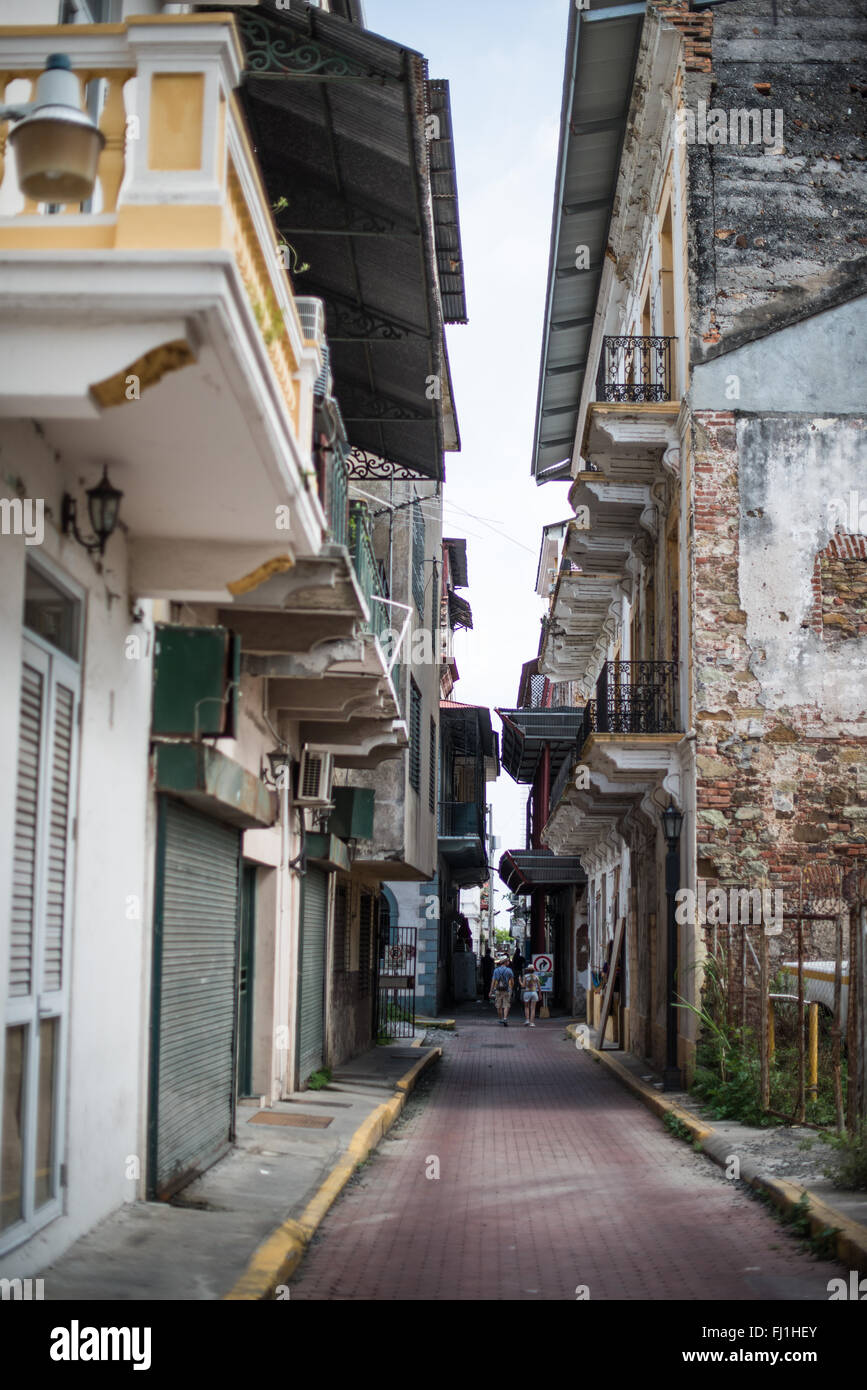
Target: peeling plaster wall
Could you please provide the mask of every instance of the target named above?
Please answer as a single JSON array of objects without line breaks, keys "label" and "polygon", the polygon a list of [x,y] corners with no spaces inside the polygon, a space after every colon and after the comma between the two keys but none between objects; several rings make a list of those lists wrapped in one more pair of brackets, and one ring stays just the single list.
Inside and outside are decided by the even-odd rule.
[{"label": "peeling plaster wall", "polygon": [[839,507],[830,504],[846,499],[861,475],[867,480],[863,459],[864,420],[783,416],[739,418],[737,432],[740,501],[738,585],[741,607],[745,612],[749,668],[760,680],[759,704],[770,711],[792,706],[813,706],[828,733],[865,717],[867,710],[867,637],[858,637],[834,646],[811,630],[814,560],[833,536]]},{"label": "peeling plaster wall", "polygon": [[699,413],[693,418],[695,478],[694,659],[697,771],[697,853],[705,879],[713,873],[725,884],[751,886],[767,874],[773,882],[793,881],[804,864],[832,858],[842,863],[867,851],[867,640],[862,636],[838,643],[825,641],[810,629],[814,558],[831,536],[826,503],[837,490],[848,490],[858,458],[858,423],[852,420],[790,417],[742,418],[721,411]]}]

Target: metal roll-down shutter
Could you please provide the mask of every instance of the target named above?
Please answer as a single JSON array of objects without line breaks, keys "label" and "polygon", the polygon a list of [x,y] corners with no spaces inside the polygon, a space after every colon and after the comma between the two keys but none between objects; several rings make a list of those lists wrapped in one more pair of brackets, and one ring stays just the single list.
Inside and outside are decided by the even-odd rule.
[{"label": "metal roll-down shutter", "polygon": [[322,1067],[324,1042],[324,1002],[328,883],[328,875],[317,867],[309,866],[304,879],[301,927],[301,975],[299,1041],[299,1072],[302,1083],[313,1072]]},{"label": "metal roll-down shutter", "polygon": [[234,1068],[239,932],[240,831],[163,797],[160,808],[160,838],[155,926],[153,1058],[152,1062],[149,1185],[153,1196],[166,1197],[215,1161],[231,1141],[234,1123]]}]

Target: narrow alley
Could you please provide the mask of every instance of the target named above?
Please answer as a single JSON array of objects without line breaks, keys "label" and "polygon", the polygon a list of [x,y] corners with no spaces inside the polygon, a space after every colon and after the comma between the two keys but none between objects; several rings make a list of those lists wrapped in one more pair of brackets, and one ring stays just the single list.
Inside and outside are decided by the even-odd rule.
[{"label": "narrow alley", "polygon": [[291,1298],[314,1300],[705,1300],[712,1301],[827,1300],[827,1281],[843,1272],[837,1265],[811,1259],[762,1207],[703,1157],[668,1133],[654,1116],[565,1036],[562,1019],[541,1020],[531,1032],[514,1011],[507,1030],[495,1023],[489,1006],[470,1004],[458,1010],[456,1034],[443,1036],[443,1059],[428,1074],[425,1102],[418,1102],[332,1208],[291,1286]]}]

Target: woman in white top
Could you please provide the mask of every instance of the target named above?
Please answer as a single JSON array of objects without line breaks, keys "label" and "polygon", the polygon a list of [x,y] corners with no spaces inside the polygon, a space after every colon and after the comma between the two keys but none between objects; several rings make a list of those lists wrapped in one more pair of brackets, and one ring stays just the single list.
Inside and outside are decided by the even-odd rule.
[{"label": "woman in white top", "polygon": [[535,1027],[534,1019],[536,1007],[540,996],[540,980],[538,975],[531,966],[521,976],[522,997],[524,1005],[525,1017],[525,1026]]}]

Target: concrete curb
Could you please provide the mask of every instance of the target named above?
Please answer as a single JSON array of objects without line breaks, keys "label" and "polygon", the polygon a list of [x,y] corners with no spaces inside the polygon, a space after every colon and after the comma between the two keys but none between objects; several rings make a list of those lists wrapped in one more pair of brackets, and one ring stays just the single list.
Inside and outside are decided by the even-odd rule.
[{"label": "concrete curb", "polygon": [[[763,1174],[755,1162],[746,1159],[740,1166],[740,1180],[755,1190],[763,1192],[781,1212],[790,1213],[806,1196],[809,1206],[810,1231],[815,1236],[834,1229],[837,1258],[851,1269],[867,1275],[867,1227],[843,1214],[801,1184]],[[701,1143],[703,1153],[721,1168],[726,1168],[731,1157],[731,1143],[680,1106],[631,1074],[612,1054],[585,1045],[580,1049],[610,1071],[613,1076],[658,1116],[673,1115],[690,1131],[694,1141]],[[577,1039],[579,1024],[568,1024],[565,1031],[571,1038]]]},{"label": "concrete curb", "polygon": [[264,1240],[253,1254],[245,1271],[222,1301],[261,1301],[271,1298],[279,1285],[286,1283],[301,1263],[308,1244],[330,1208],[361,1162],[365,1160],[398,1118],[421,1072],[442,1054],[442,1048],[432,1048],[428,1054],[417,1061],[397,1082],[394,1096],[377,1107],[353,1134],[345,1153],[330,1171],[298,1218],[285,1221]]}]

